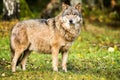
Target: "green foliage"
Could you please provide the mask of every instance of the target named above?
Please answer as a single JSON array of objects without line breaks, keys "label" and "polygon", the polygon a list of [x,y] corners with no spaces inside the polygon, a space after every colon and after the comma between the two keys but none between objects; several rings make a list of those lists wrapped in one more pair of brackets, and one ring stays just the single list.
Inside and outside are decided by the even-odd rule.
[{"label": "green foliage", "polygon": [[[51,0],[35,0],[37,1],[31,0],[26,0],[26,2],[27,2],[30,9],[34,14],[38,14],[37,13],[40,14],[40,12],[41,12],[45,9],[47,5],[50,1]],[[38,16],[39,16],[40,15],[38,15]]]},{"label": "green foliage", "polygon": [[25,0],[20,0],[20,11],[21,9],[20,14],[21,19],[31,18],[35,16],[34,15],[29,8],[29,7]]},{"label": "green foliage", "polygon": [[[50,0],[35,0],[37,1],[31,0],[20,0],[20,8],[21,12],[20,10],[20,16],[22,20],[24,19],[35,18],[35,17],[39,18],[40,16],[40,12],[42,12],[46,7],[49,1]],[[41,4],[41,2],[42,2],[42,3]]]}]

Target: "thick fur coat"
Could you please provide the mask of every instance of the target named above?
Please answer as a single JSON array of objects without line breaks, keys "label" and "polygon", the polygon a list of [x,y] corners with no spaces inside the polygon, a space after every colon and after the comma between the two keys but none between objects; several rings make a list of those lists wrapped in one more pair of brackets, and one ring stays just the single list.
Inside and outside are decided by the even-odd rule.
[{"label": "thick fur coat", "polygon": [[[23,70],[27,69],[25,67],[27,58],[32,50],[33,51],[34,51],[46,53],[52,53],[52,63],[53,69],[54,71],[58,71],[58,53],[61,52],[62,54],[62,69],[66,72],[67,72],[66,63],[67,63],[68,51],[73,42],[78,36],[80,32],[81,24],[82,19],[80,10],[81,6],[79,4],[75,6],[69,6],[65,4],[62,5],[62,10],[60,14],[54,18],[46,19],[34,19],[23,21],[20,22],[16,24],[12,30],[11,36],[11,40],[12,64],[12,72],[15,72],[16,70],[16,66],[20,63]],[[22,55],[22,59],[21,57]]]}]

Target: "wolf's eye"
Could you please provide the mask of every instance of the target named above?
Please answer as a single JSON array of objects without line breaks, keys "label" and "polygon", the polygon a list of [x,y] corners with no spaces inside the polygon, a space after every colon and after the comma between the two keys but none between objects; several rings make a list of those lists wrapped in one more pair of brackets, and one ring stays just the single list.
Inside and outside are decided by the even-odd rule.
[{"label": "wolf's eye", "polygon": [[65,14],[68,15],[70,15],[70,13]]},{"label": "wolf's eye", "polygon": [[73,13],[73,15],[76,15],[76,13]]}]

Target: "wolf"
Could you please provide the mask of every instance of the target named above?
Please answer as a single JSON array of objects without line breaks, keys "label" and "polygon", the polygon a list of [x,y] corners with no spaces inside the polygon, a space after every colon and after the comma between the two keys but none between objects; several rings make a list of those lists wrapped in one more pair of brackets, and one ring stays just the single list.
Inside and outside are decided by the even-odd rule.
[{"label": "wolf", "polygon": [[66,72],[67,72],[67,61],[69,48],[73,45],[72,44],[74,41],[79,35],[81,30],[82,22],[81,5],[82,4],[78,4],[74,6],[70,6],[66,4],[63,3],[62,6],[62,10],[59,15],[53,18],[45,19],[32,19],[19,22],[14,26],[11,32],[10,40],[11,54],[11,60],[12,72],[16,72],[16,67],[19,63],[20,64],[22,69],[25,70],[26,70],[26,67],[25,67],[27,60],[27,58],[33,50],[34,51],[45,53],[49,53],[52,54],[52,63],[53,71],[58,71],[58,54],[61,53],[62,55],[62,70]]}]

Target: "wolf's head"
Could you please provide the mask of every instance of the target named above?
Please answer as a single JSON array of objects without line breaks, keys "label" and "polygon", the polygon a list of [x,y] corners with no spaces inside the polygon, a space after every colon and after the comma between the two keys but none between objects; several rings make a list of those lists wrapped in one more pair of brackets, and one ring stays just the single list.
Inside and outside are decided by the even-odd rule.
[{"label": "wolf's head", "polygon": [[70,6],[66,4],[63,3],[62,6],[62,11],[63,9],[62,13],[61,20],[63,24],[66,29],[71,29],[72,28],[77,29],[81,26],[80,25],[82,22],[81,7],[81,4],[78,4],[74,6]]}]

